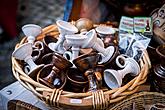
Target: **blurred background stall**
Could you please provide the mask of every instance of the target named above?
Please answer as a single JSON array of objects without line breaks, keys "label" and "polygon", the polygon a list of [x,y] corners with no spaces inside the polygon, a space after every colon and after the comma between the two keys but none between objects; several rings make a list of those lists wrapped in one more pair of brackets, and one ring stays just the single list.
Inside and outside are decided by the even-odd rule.
[{"label": "blurred background stall", "polygon": [[15,79],[12,73],[11,66],[11,55],[17,42],[19,42],[22,38],[24,36],[21,29],[22,26],[29,23],[33,23],[42,26],[40,27],[44,27],[54,23],[58,19],[63,19],[65,0],[11,0],[2,0],[0,6],[0,54],[0,89],[1,89],[6,86],[15,81]]}]

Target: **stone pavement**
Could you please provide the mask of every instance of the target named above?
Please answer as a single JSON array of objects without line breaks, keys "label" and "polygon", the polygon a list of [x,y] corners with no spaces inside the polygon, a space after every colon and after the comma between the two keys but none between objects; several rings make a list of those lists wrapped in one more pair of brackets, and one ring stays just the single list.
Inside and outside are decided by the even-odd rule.
[{"label": "stone pavement", "polygon": [[[23,35],[20,29],[25,24],[32,23],[40,25],[42,27],[44,27],[50,24],[54,24],[57,19],[62,19],[63,17],[65,0],[19,0],[18,13],[18,20],[17,22],[20,33],[18,37],[13,40],[0,44],[0,89],[10,84],[15,81],[15,77],[14,79],[11,69],[11,55],[14,49],[16,43],[20,41],[21,40]],[[2,37],[1,34],[0,37]]]}]

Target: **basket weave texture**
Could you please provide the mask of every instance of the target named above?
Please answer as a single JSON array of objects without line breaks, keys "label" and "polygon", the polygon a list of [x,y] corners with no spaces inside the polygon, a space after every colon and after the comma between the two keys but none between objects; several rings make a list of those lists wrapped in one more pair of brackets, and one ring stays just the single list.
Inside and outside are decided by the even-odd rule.
[{"label": "basket weave texture", "polygon": [[[144,54],[140,60],[140,64],[141,70],[139,74],[139,75],[134,78],[129,82],[123,86],[112,90],[108,90],[104,91],[103,90],[99,90],[95,92],[81,93],[75,93],[61,90],[57,89],[52,89],[42,84],[41,84],[34,80],[23,71],[22,66],[20,61],[15,59],[16,58],[12,57],[12,68],[13,74],[18,81],[27,89],[31,91],[34,94],[40,99],[47,103],[48,105],[65,108],[70,108],[79,107],[82,109],[104,109],[108,107],[109,105],[120,101],[125,98],[129,95],[136,93],[141,85],[146,81],[148,72],[150,67],[150,62],[147,51],[145,50],[144,49]],[[46,35],[50,35],[54,37],[56,37],[59,33],[56,24],[53,24],[42,29],[42,33],[38,36],[36,40],[38,40],[42,41],[42,40],[45,36]],[[21,45],[27,42],[26,36],[14,47],[17,48]]]},{"label": "basket weave texture", "polygon": [[165,107],[165,94],[156,92],[139,92],[141,93],[137,93],[133,95],[132,95],[128,98],[115,105],[115,106],[110,109],[111,110],[125,110],[123,109],[130,110],[134,110],[132,109],[139,110],[150,110],[148,109],[155,110],[165,110],[165,108],[163,108],[161,109],[153,109],[150,108],[155,104],[163,104],[164,106]]}]

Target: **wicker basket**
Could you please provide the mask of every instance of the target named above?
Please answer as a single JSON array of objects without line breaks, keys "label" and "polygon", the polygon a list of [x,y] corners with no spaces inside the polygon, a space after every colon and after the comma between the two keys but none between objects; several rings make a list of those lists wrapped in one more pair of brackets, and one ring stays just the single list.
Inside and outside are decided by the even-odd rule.
[{"label": "wicker basket", "polygon": [[[147,110],[165,110],[165,94],[161,93],[153,92],[139,92],[141,93],[137,93],[124,100],[117,104],[109,110],[145,110],[143,109]],[[159,107],[161,107],[161,109],[160,108],[154,109],[152,109],[157,107],[153,107],[156,105],[163,105]]]},{"label": "wicker basket", "polygon": [[[137,76],[125,85],[119,88],[114,89],[105,91],[99,90],[95,92],[83,93],[75,93],[61,90],[57,89],[52,89],[44,85],[39,83],[23,72],[22,66],[20,62],[21,61],[19,61],[12,57],[12,70],[15,77],[23,86],[32,92],[38,97],[49,105],[58,107],[67,108],[71,108],[90,109],[102,109],[106,108],[110,105],[119,101],[125,98],[129,95],[133,94],[139,90],[140,85],[141,85],[146,81],[149,68],[151,67],[150,62],[147,51],[145,50],[144,49],[144,54],[140,61],[141,72],[140,72],[138,76]],[[59,33],[56,25],[54,24],[43,29],[41,34],[37,37],[37,40],[42,40],[45,36],[46,35],[50,35],[56,37]],[[24,37],[21,41],[21,42],[17,44],[15,48],[19,47],[20,45],[25,43],[26,41],[27,43],[27,39]]]}]

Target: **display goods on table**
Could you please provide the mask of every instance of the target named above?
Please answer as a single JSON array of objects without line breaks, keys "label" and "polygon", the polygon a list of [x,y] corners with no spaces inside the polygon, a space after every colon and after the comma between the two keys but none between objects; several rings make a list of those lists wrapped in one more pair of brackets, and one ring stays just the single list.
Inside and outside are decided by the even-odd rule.
[{"label": "display goods on table", "polygon": [[[139,91],[140,86],[145,83],[147,79],[147,75],[151,66],[149,57],[147,51],[143,46],[139,47],[141,52],[140,56],[138,60],[131,56],[125,54],[121,52],[119,47],[118,38],[119,29],[113,27],[108,25],[93,24],[93,22],[88,19],[83,18],[76,21],[68,22],[58,19],[56,23],[46,27],[42,29],[38,26],[33,24],[28,24],[22,27],[25,37],[17,44],[16,44],[14,52],[12,54],[12,70],[15,77],[23,86],[35,94],[38,98],[42,100],[46,103],[51,106],[62,108],[97,109],[105,109],[118,102],[130,95],[135,93]],[[105,40],[110,39],[108,42]]]}]

